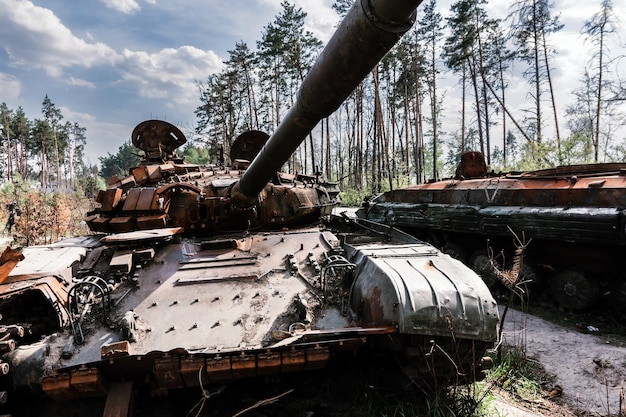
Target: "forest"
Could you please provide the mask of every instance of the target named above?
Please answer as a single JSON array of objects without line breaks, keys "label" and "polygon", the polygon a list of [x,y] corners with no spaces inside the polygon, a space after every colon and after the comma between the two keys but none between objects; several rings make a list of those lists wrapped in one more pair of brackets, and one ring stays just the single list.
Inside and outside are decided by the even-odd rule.
[{"label": "forest", "polygon": [[[547,0],[521,0],[514,2],[506,19],[489,17],[486,0],[457,0],[443,17],[435,0],[425,0],[418,10],[416,23],[336,112],[320,123],[283,168],[289,172],[319,173],[341,184],[343,202],[357,205],[363,197],[398,187],[451,176],[463,151],[475,150],[482,152],[491,171],[514,171],[552,167],[557,165],[602,162],[625,162],[625,133],[626,82],[618,77],[624,72],[622,56],[613,56],[610,45],[619,42],[620,26],[611,0],[603,0],[579,30],[592,53],[573,93],[575,100],[562,112],[557,105],[566,98],[554,87],[555,57],[559,49],[553,37],[564,27],[553,4]],[[44,95],[41,115],[26,115],[21,107],[13,110],[0,103],[0,146],[1,208],[13,201],[23,209],[29,207],[28,216],[21,216],[20,243],[44,243],[77,230],[69,222],[78,224],[95,193],[106,186],[106,179],[115,174],[124,174],[141,159],[128,141],[116,153],[100,156],[97,166],[85,163],[84,149],[89,133],[77,123],[68,121],[50,97]],[[280,13],[264,27],[254,47],[238,41],[229,52],[222,71],[197,82],[198,98],[195,132],[181,153],[190,163],[214,163],[222,150],[227,156],[232,142],[243,131],[254,129],[272,133],[296,99],[298,88],[324,45],[306,27],[306,13],[286,0],[282,0]],[[342,17],[352,5],[353,0],[336,0],[332,8]],[[523,94],[522,108],[511,98]],[[35,218],[40,227],[37,233],[34,226],[25,226]],[[451,88],[460,99],[451,103]]]},{"label": "forest", "polygon": [[[557,103],[567,98],[553,86],[554,60],[559,47],[550,41],[563,28],[553,4],[546,0],[519,0],[512,5],[509,16],[503,20],[491,18],[486,11],[487,0],[460,0],[453,3],[446,18],[438,10],[436,0],[425,0],[418,10],[416,24],[333,115],[322,121],[288,164],[288,170],[305,172],[318,171],[339,182],[344,192],[354,192],[357,197],[452,175],[462,152],[472,150],[482,152],[493,171],[538,169],[568,164],[624,161],[624,103],[626,99],[624,80],[619,80],[621,57],[611,56],[610,41],[619,41],[619,25],[611,0],[604,0],[579,30],[592,54],[575,91],[575,102],[560,113]],[[226,149],[237,134],[250,128],[273,132],[284,113],[295,100],[299,84],[321,49],[321,42],[305,29],[305,12],[283,0],[281,13],[265,27],[255,50],[240,42],[231,50],[224,70],[207,78],[200,86],[202,105],[197,108],[197,132],[211,148],[222,146]],[[510,89],[523,94],[523,108],[510,108]],[[332,6],[342,17],[352,4],[352,0],[337,0]],[[450,103],[449,89],[459,91],[460,102]],[[445,117],[446,107],[458,110],[458,118]]]}]

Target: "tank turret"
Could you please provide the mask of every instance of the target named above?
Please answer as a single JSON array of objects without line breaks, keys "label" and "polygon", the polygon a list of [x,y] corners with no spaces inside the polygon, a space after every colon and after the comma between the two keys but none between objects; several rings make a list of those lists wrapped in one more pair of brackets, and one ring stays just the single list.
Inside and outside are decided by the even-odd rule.
[{"label": "tank turret", "polygon": [[[359,1],[351,9],[302,83],[297,101],[245,171],[241,170],[243,161],[231,160],[238,163],[234,170],[214,168],[209,172],[201,168],[175,162],[174,150],[187,141],[176,127],[164,122],[146,121],[136,127],[132,135],[133,144],[144,151],[146,166],[133,169],[128,177],[111,181],[107,190],[99,194],[97,201],[102,205],[101,211],[86,220],[92,231],[117,232],[165,227],[183,227],[186,231],[211,232],[272,225],[279,226],[312,219],[329,213],[332,202],[325,189],[316,177],[277,176],[277,172],[320,120],[334,112],[372,69],[414,23],[415,11],[421,0],[394,1],[380,0]],[[307,185],[299,189],[291,188],[296,180]],[[164,178],[174,178],[175,183],[161,185]]]},{"label": "tank turret", "polygon": [[499,317],[496,302],[480,277],[460,262],[395,229],[375,223],[330,216],[337,194],[336,186],[317,175],[286,174],[279,169],[319,120],[332,112],[411,25],[418,0],[358,0],[302,84],[297,102],[271,137],[259,131],[245,132],[233,142],[228,162],[205,166],[187,164],[175,152],[187,140],[177,127],[159,120],[142,121],[132,132],[132,143],[144,152],[144,161],[126,176],[112,178],[97,199],[100,207],[86,217],[93,234],[23,250],[24,261],[7,255],[17,266],[0,277],[0,332],[5,353],[2,357],[11,381],[0,388],[8,392],[9,404],[35,407],[34,416],[46,402],[12,402],[11,397],[35,390],[48,400],[61,402],[68,413],[85,398],[101,398],[105,416],[132,415],[133,395],[147,392],[157,396],[192,387],[203,395],[188,407],[206,403],[210,387],[234,380],[321,369],[343,352],[356,356],[372,352],[392,359],[400,377],[421,384],[455,384],[481,379],[490,362],[483,359],[484,351],[496,342]]},{"label": "tank turret", "polygon": [[231,146],[230,163],[204,166],[186,163],[176,155],[175,149],[186,142],[186,137],[174,126],[161,120],[149,120],[141,123],[133,130],[132,142],[144,152],[144,164],[131,169],[127,177],[110,179],[108,189],[100,192],[97,199],[101,206],[85,219],[91,230],[96,232],[117,233],[164,228],[181,228],[181,233],[187,235],[214,235],[218,233],[239,231],[269,229],[316,223],[323,216],[329,215],[336,203],[337,186],[318,175],[289,174],[275,171],[264,181],[264,185],[245,206],[235,205],[231,196],[232,189],[249,173],[250,161],[255,158],[268,138],[267,134],[257,131],[246,132],[237,137]]}]

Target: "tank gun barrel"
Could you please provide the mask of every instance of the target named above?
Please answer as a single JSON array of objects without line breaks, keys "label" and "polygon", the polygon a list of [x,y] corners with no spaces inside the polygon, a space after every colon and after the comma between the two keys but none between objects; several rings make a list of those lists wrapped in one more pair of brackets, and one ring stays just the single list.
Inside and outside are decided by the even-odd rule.
[{"label": "tank gun barrel", "polygon": [[265,185],[287,160],[320,120],[332,114],[410,27],[415,22],[415,10],[422,0],[357,0],[303,81],[298,93],[297,100],[240,180],[231,189],[231,201],[235,206],[244,207],[251,205]]}]

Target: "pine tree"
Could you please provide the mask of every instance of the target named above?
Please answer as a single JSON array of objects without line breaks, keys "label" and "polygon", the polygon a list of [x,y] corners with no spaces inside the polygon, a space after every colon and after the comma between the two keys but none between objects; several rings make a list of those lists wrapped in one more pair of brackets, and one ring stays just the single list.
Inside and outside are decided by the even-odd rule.
[{"label": "pine tree", "polygon": [[594,118],[595,124],[592,134],[592,139],[594,150],[594,161],[599,162],[599,155],[602,113],[609,105],[605,99],[605,91],[611,88],[611,81],[607,79],[607,62],[609,61],[607,43],[607,37],[616,33],[616,17],[614,13],[612,0],[603,0],[601,4],[601,10],[595,14],[588,20],[584,24],[582,32],[586,37],[594,46],[594,53],[589,63],[589,66],[593,72],[593,76],[589,78],[593,85],[594,93],[588,97],[588,100],[593,100],[595,104]]},{"label": "pine tree", "polygon": [[558,158],[560,158],[560,139],[559,124],[551,73],[550,58],[555,53],[553,49],[549,47],[547,40],[548,36],[562,29],[563,25],[559,21],[558,17],[552,17],[551,10],[553,6],[548,0],[522,0],[515,3],[513,12],[509,17],[513,20],[512,29],[513,40],[517,46],[517,55],[528,64],[528,69],[523,73],[535,92],[529,93],[534,101],[533,117],[529,118],[529,130],[534,131],[534,136],[538,146],[542,143],[544,134],[543,129],[544,122],[542,104],[542,97],[546,91],[550,95],[556,132]]}]

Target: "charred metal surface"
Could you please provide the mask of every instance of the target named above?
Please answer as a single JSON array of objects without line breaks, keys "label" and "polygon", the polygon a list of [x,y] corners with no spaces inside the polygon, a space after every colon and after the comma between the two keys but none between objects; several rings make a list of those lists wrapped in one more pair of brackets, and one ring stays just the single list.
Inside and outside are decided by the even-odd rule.
[{"label": "charred metal surface", "polygon": [[176,149],[186,143],[186,139],[183,133],[176,127],[170,124],[166,124],[162,123],[158,120],[147,120],[136,126],[131,135],[131,140],[134,146],[144,151],[146,161],[158,163],[164,163],[174,158]]},{"label": "charred metal surface", "polygon": [[[480,256],[478,252],[491,246],[495,254],[505,251],[507,260],[512,260],[513,234],[533,240],[526,252],[528,265],[535,277],[541,276],[546,288],[534,288],[535,291],[551,291],[557,301],[567,308],[580,309],[593,305],[600,293],[606,293],[613,304],[623,313],[626,301],[620,289],[623,284],[624,259],[621,254],[626,246],[626,164],[592,164],[560,167],[538,171],[486,176],[468,179],[462,177],[390,191],[363,205],[357,214],[362,217],[401,228],[432,242],[471,264]],[[457,174],[464,173],[460,166]],[[539,287],[539,279],[533,283]]]},{"label": "charred metal surface", "polygon": [[[45,347],[38,349],[20,339],[7,346],[7,360],[17,372],[26,368],[32,371],[12,380],[17,392],[36,386],[50,397],[62,402],[87,396],[115,398],[120,394],[108,390],[127,380],[138,386],[147,385],[155,392],[278,373],[307,371],[325,366],[333,351],[362,349],[377,339],[411,334],[429,339],[436,335],[480,342],[486,346],[494,341],[498,318],[495,303],[481,280],[472,272],[425,244],[410,241],[394,244],[387,229],[375,231],[354,226],[360,238],[315,227],[296,230],[223,235],[213,245],[210,237],[193,237],[179,228],[129,232],[91,239],[87,248],[72,240],[47,247],[28,248],[36,262],[21,264],[4,281],[0,307],[9,330],[23,325],[29,339]],[[464,365],[478,370],[481,350]],[[446,279],[451,285],[434,284],[439,279]],[[357,240],[370,242],[362,249]],[[483,314],[476,316],[474,310],[483,308]],[[366,293],[371,285],[375,296]],[[443,323],[453,323],[454,330]]]},{"label": "charred metal surface", "polygon": [[[100,192],[97,200],[102,207],[86,219],[89,226],[95,232],[119,233],[160,228],[182,228],[186,231],[198,234],[213,234],[243,229],[274,228],[313,222],[321,216],[330,214],[335,203],[333,197],[324,187],[325,183],[316,177],[288,176],[276,176],[275,182],[267,184],[258,197],[258,201],[254,206],[243,209],[232,208],[228,203],[229,188],[240,179],[242,171],[222,166],[199,167],[181,162],[177,164],[149,165],[131,169],[131,175],[123,179],[114,179],[107,190]],[[125,189],[124,184],[133,184],[132,188]]]},{"label": "charred metal surface", "polygon": [[[363,245],[341,243],[350,240],[350,233],[311,228],[231,237],[237,245],[211,247],[201,238],[188,238],[175,244],[166,229],[155,232],[161,239],[147,238],[156,255],[145,263],[135,258],[132,270],[120,277],[112,270],[102,278],[94,276],[99,264],[111,265],[105,253],[91,247],[105,258],[97,261],[85,256],[94,267],[85,277],[60,275],[74,259],[50,262],[77,249],[70,241],[50,247],[31,248],[43,262],[60,270],[43,274],[25,281],[19,280],[28,269],[22,268],[7,278],[28,288],[44,288],[39,300],[26,300],[31,307],[40,304],[45,317],[54,317],[54,325],[42,326],[43,317],[7,315],[6,320],[26,323],[24,328],[16,324],[4,326],[6,333],[19,339],[6,349],[17,352],[9,359],[18,367],[38,365],[42,352],[22,343],[25,331],[45,345],[45,362],[55,365],[24,381],[14,380],[19,390],[36,384],[50,397],[63,402],[74,398],[118,396],[108,390],[124,380],[139,386],[147,384],[159,392],[199,385],[286,372],[298,372],[325,367],[333,351],[362,349],[377,338],[433,337],[475,341],[485,348],[495,340],[498,317],[495,303],[480,278],[467,268],[428,245],[408,239],[394,244],[383,227],[376,233],[352,223],[351,228],[382,242]],[[143,244],[135,232],[103,238],[113,250],[133,242],[131,254],[141,253]],[[23,292],[4,291],[3,312],[25,300]],[[476,356],[463,363],[478,372],[480,357]],[[57,289],[52,282],[66,283]]]}]

